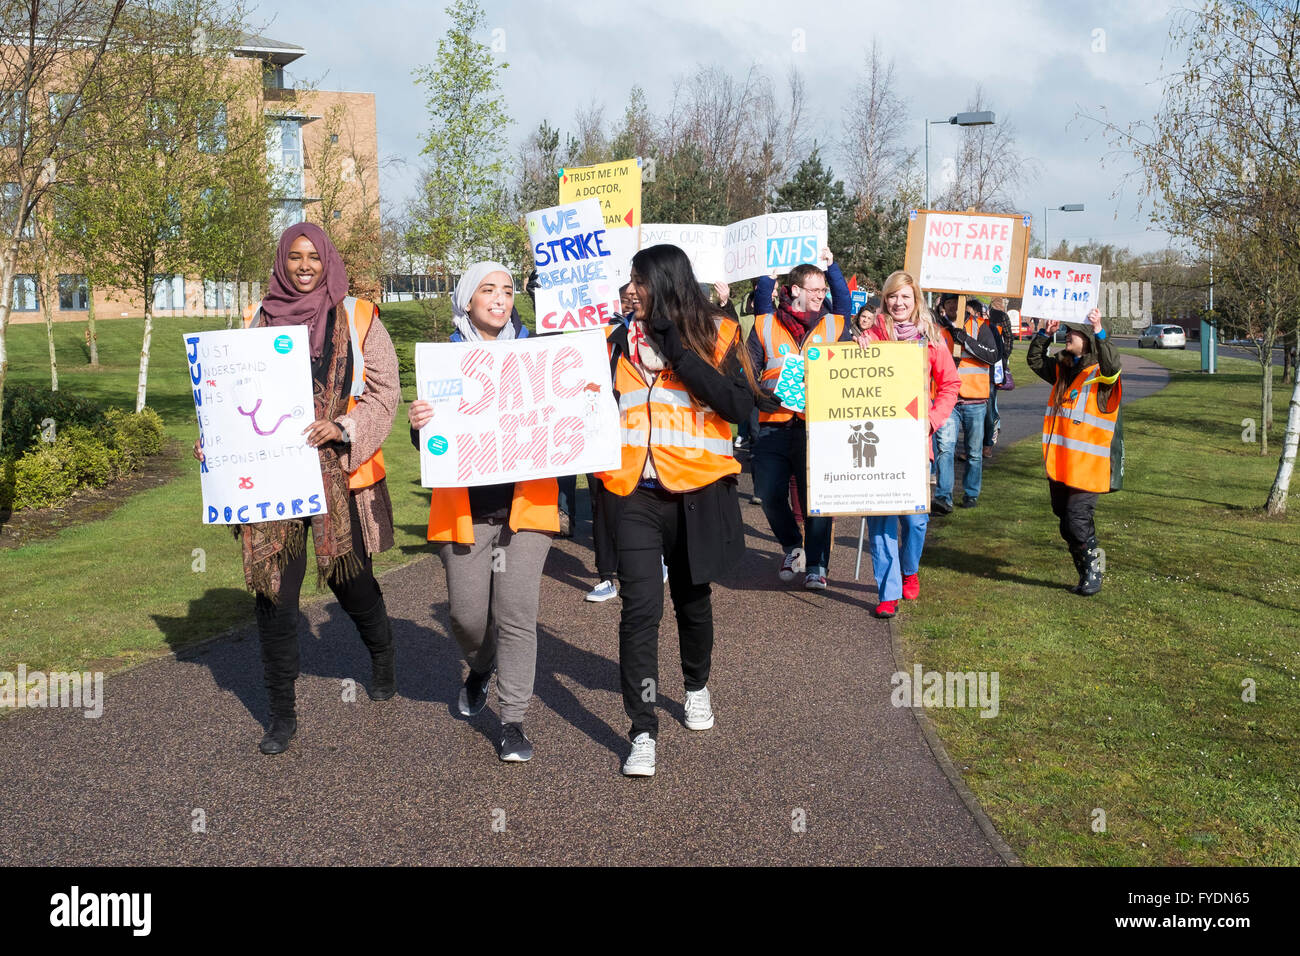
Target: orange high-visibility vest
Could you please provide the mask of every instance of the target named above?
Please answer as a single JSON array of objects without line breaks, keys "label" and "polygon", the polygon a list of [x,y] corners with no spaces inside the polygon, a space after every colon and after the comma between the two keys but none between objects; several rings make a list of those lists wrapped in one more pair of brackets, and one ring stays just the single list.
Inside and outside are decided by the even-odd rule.
[{"label": "orange high-visibility vest", "polygon": [[1074,488],[1091,492],[1109,492],[1111,485],[1111,446],[1122,396],[1122,384],[1117,378],[1113,386],[1110,411],[1102,411],[1098,404],[1098,386],[1105,384],[1100,375],[1099,365],[1093,364],[1078,371],[1065,393],[1059,410],[1049,404],[1046,409],[1043,426],[1042,449],[1048,477]]},{"label": "orange high-visibility vest", "polygon": [[[989,378],[991,365],[971,356],[963,349],[957,367],[960,378],[959,398],[973,400],[986,399],[990,396]],[[980,330],[985,323],[981,320],[968,317],[963,328],[970,337],[977,338]],[[951,355],[955,345],[954,338],[946,328],[940,327]]]},{"label": "orange high-visibility vest", "polygon": [[[354,359],[353,364],[353,375],[347,408],[348,414],[356,407],[358,397],[364,392],[365,368],[362,347],[377,311],[373,303],[367,300],[349,296],[340,303],[349,322],[349,332]],[[375,454],[349,473],[348,489],[357,490],[372,486],[386,476],[382,449],[378,449]],[[245,327],[250,327],[260,308],[260,300],[245,309],[243,320]]]},{"label": "orange high-visibility vest", "polygon": [[[611,493],[628,497],[642,478],[648,454],[660,483],[669,491],[680,492],[698,490],[726,476],[739,473],[742,466],[734,459],[730,425],[721,415],[696,400],[671,369],[664,369],[649,386],[634,364],[621,354],[615,370],[614,387],[619,395],[623,457],[618,470],[596,473]],[[739,348],[739,324],[729,318],[719,321],[714,363],[719,366],[734,342]]]},{"label": "orange high-visibility vest", "polygon": [[[785,325],[772,314],[756,316],[755,326],[763,347],[765,364],[760,377],[760,383],[765,389],[774,390],[787,354],[794,353],[805,355],[808,348],[820,344],[831,344],[838,341],[843,333],[847,317],[828,313],[807,335],[802,346],[796,341]],[[758,413],[760,423],[785,422],[797,417],[801,419],[806,418],[803,413],[783,409],[778,411]]]},{"label": "orange high-visibility vest", "polygon": [[[558,510],[558,482],[554,477],[516,482],[508,522],[511,531],[532,530],[558,533],[560,529]],[[432,489],[427,535],[427,540],[465,544],[474,544],[473,522],[470,507],[468,487]]]}]

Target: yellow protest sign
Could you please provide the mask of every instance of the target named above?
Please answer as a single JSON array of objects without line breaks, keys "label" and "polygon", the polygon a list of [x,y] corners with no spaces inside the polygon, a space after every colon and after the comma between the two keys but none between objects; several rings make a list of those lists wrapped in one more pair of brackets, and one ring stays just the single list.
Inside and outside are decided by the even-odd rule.
[{"label": "yellow protest sign", "polygon": [[808,455],[808,513],[814,515],[879,515],[927,512],[929,504],[928,413],[923,346],[907,342],[882,342],[863,347],[833,343],[808,350],[805,375]]},{"label": "yellow protest sign", "polygon": [[557,174],[559,181],[559,206],[589,198],[595,198],[600,202],[606,228],[638,228],[641,224],[641,161],[635,158],[591,166],[560,169]]}]

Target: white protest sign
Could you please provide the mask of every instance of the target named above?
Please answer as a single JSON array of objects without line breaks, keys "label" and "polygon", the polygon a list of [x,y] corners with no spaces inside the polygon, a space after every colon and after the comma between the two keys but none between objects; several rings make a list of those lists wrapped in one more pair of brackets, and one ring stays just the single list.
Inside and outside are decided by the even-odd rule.
[{"label": "white protest sign", "polygon": [[593,330],[561,336],[536,337],[498,342],[416,343],[415,354],[417,397],[434,403],[434,417],[420,432],[421,484],[426,487],[475,486],[614,469],[621,464],[620,422],[610,377],[608,352],[603,332]]},{"label": "white protest sign", "polygon": [[924,375],[925,348],[909,342],[879,342],[867,346],[833,344],[809,353],[807,364],[808,515],[883,515],[927,512],[929,504],[929,404]]},{"label": "white protest sign", "polygon": [[1008,274],[1011,267],[1013,228],[1011,219],[959,214],[930,212],[926,216],[918,280],[922,288],[956,290],[971,293],[1004,294],[1007,288]]},{"label": "white protest sign", "polygon": [[598,199],[586,199],[574,203],[531,212],[526,217],[538,283],[534,296],[538,332],[567,331],[604,327],[619,309],[618,289],[627,279],[631,258],[637,248],[637,229],[607,230]]},{"label": "white protest sign", "polygon": [[768,274],[774,270],[785,272],[799,264],[817,263],[821,248],[828,246],[826,210],[805,211],[765,214],[725,226],[724,279],[727,283]]},{"label": "white protest sign", "polygon": [[237,524],[306,517],[327,511],[318,451],[308,445],[303,430],[315,420],[307,327],[291,327],[221,330],[185,334],[184,340],[204,459],[200,470],[205,524]]},{"label": "white protest sign", "polygon": [[1026,265],[1026,277],[1020,314],[1042,319],[1075,322],[1084,322],[1090,310],[1099,305],[1101,265],[1029,258]]},{"label": "white protest sign", "polygon": [[643,224],[641,228],[641,249],[662,244],[675,245],[684,250],[691,261],[696,280],[702,283],[725,282],[724,253],[726,227],[705,225]]}]

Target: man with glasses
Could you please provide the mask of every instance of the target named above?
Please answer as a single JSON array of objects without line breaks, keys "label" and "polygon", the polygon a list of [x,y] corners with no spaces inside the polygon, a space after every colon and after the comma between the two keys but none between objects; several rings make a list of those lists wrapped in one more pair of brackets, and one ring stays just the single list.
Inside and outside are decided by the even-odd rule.
[{"label": "man with glasses", "polygon": [[[803,413],[783,406],[774,393],[787,355],[808,356],[810,349],[852,339],[852,326],[848,319],[851,297],[846,283],[828,248],[819,257],[821,266],[806,264],[793,268],[774,308],[772,295],[775,277],[759,277],[755,289],[755,324],[746,342],[755,370],[759,372],[764,395],[758,402],[758,426],[751,443],[755,490],[773,533],[785,552],[779,574],[781,581],[792,582],[802,573],[806,589],[825,589],[832,530],[830,518],[807,515],[806,421]],[[790,483],[793,476],[805,522],[802,534],[790,504]]]}]

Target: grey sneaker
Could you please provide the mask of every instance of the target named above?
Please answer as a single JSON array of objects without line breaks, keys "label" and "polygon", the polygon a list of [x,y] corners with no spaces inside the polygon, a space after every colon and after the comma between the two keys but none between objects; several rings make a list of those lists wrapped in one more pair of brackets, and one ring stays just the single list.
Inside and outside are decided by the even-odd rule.
[{"label": "grey sneaker", "polygon": [[585,600],[589,602],[604,602],[612,599],[617,596],[617,589],[611,580],[602,580],[586,595]]},{"label": "grey sneaker", "polygon": [[646,732],[642,732],[633,741],[631,753],[621,768],[624,776],[653,776],[655,772],[655,755],[656,741]]},{"label": "grey sneaker", "polygon": [[502,729],[502,738],[499,753],[499,760],[509,762],[527,762],[533,758],[533,746],[525,734],[521,723],[505,723]]},{"label": "grey sneaker", "polygon": [[458,708],[460,715],[468,717],[475,716],[481,712],[486,704],[489,686],[494,668],[482,676],[471,671],[460,692],[458,700]]},{"label": "grey sneaker", "polygon": [[711,698],[707,686],[697,691],[685,691],[685,726],[690,730],[701,731],[710,729],[714,724],[714,715],[711,708]]}]

